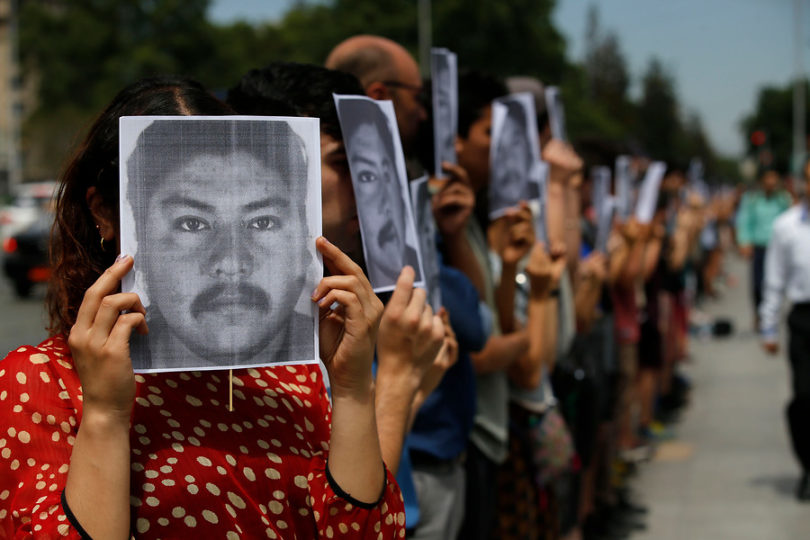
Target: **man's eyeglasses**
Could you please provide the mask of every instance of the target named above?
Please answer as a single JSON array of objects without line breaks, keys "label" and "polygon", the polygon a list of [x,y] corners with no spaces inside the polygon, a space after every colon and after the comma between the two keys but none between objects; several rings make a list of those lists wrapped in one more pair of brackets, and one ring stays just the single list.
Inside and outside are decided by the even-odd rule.
[{"label": "man's eyeglasses", "polygon": [[411,91],[414,95],[417,100],[421,103],[426,103],[427,95],[423,86],[419,85],[415,85],[394,80],[389,80],[381,82],[388,87],[396,88],[400,88]]}]

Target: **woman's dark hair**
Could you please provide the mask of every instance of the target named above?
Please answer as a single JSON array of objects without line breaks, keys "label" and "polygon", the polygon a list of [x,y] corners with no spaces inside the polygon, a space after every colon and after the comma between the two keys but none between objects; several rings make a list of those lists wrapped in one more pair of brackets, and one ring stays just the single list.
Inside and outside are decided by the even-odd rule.
[{"label": "woman's dark hair", "polygon": [[48,329],[51,335],[68,332],[75,321],[84,293],[113,262],[117,254],[112,246],[104,248],[100,245],[100,237],[86,199],[89,188],[94,187],[118,229],[119,171],[119,117],[125,116],[162,115],[168,116],[189,115],[221,115],[234,114],[230,108],[211,94],[200,83],[181,77],[167,76],[143,79],[124,88],[98,117],[90,129],[88,134],[68,162],[62,174],[56,199],[55,218],[50,241],[50,252],[52,271],[46,303],[50,321]]}]

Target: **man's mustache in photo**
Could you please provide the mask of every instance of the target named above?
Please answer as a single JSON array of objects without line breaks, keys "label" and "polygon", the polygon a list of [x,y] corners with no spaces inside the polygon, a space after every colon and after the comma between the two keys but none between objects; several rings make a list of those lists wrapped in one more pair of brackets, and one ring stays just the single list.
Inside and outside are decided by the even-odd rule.
[{"label": "man's mustache in photo", "polygon": [[261,288],[242,282],[235,283],[218,283],[202,291],[194,300],[191,306],[192,316],[196,318],[204,313],[219,311],[227,307],[237,305],[247,309],[265,312],[269,310],[270,300],[266,292]]}]

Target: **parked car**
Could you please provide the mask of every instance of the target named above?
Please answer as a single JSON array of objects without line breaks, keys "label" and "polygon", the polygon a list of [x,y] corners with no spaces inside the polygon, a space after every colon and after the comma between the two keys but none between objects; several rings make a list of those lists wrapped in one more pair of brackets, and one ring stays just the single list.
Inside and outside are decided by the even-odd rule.
[{"label": "parked car", "polygon": [[24,183],[16,187],[11,203],[0,208],[0,237],[4,240],[26,228],[38,219],[40,215],[51,209],[57,185],[53,180],[44,182]]},{"label": "parked car", "polygon": [[51,275],[48,252],[49,238],[54,215],[50,212],[41,213],[36,220],[21,231],[4,239],[3,244],[3,271],[12,283],[16,295],[21,298],[29,297],[34,284],[47,282]]}]

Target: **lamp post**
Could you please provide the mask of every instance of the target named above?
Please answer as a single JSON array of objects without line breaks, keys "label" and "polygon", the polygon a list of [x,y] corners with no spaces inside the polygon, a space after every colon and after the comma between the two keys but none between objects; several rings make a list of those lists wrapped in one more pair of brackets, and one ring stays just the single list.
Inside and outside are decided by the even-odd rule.
[{"label": "lamp post", "polygon": [[805,158],[807,141],[806,136],[805,113],[805,81],[803,61],[803,33],[802,0],[794,0],[795,78],[793,92],[793,156],[792,171],[797,177],[801,177],[803,163]]}]

